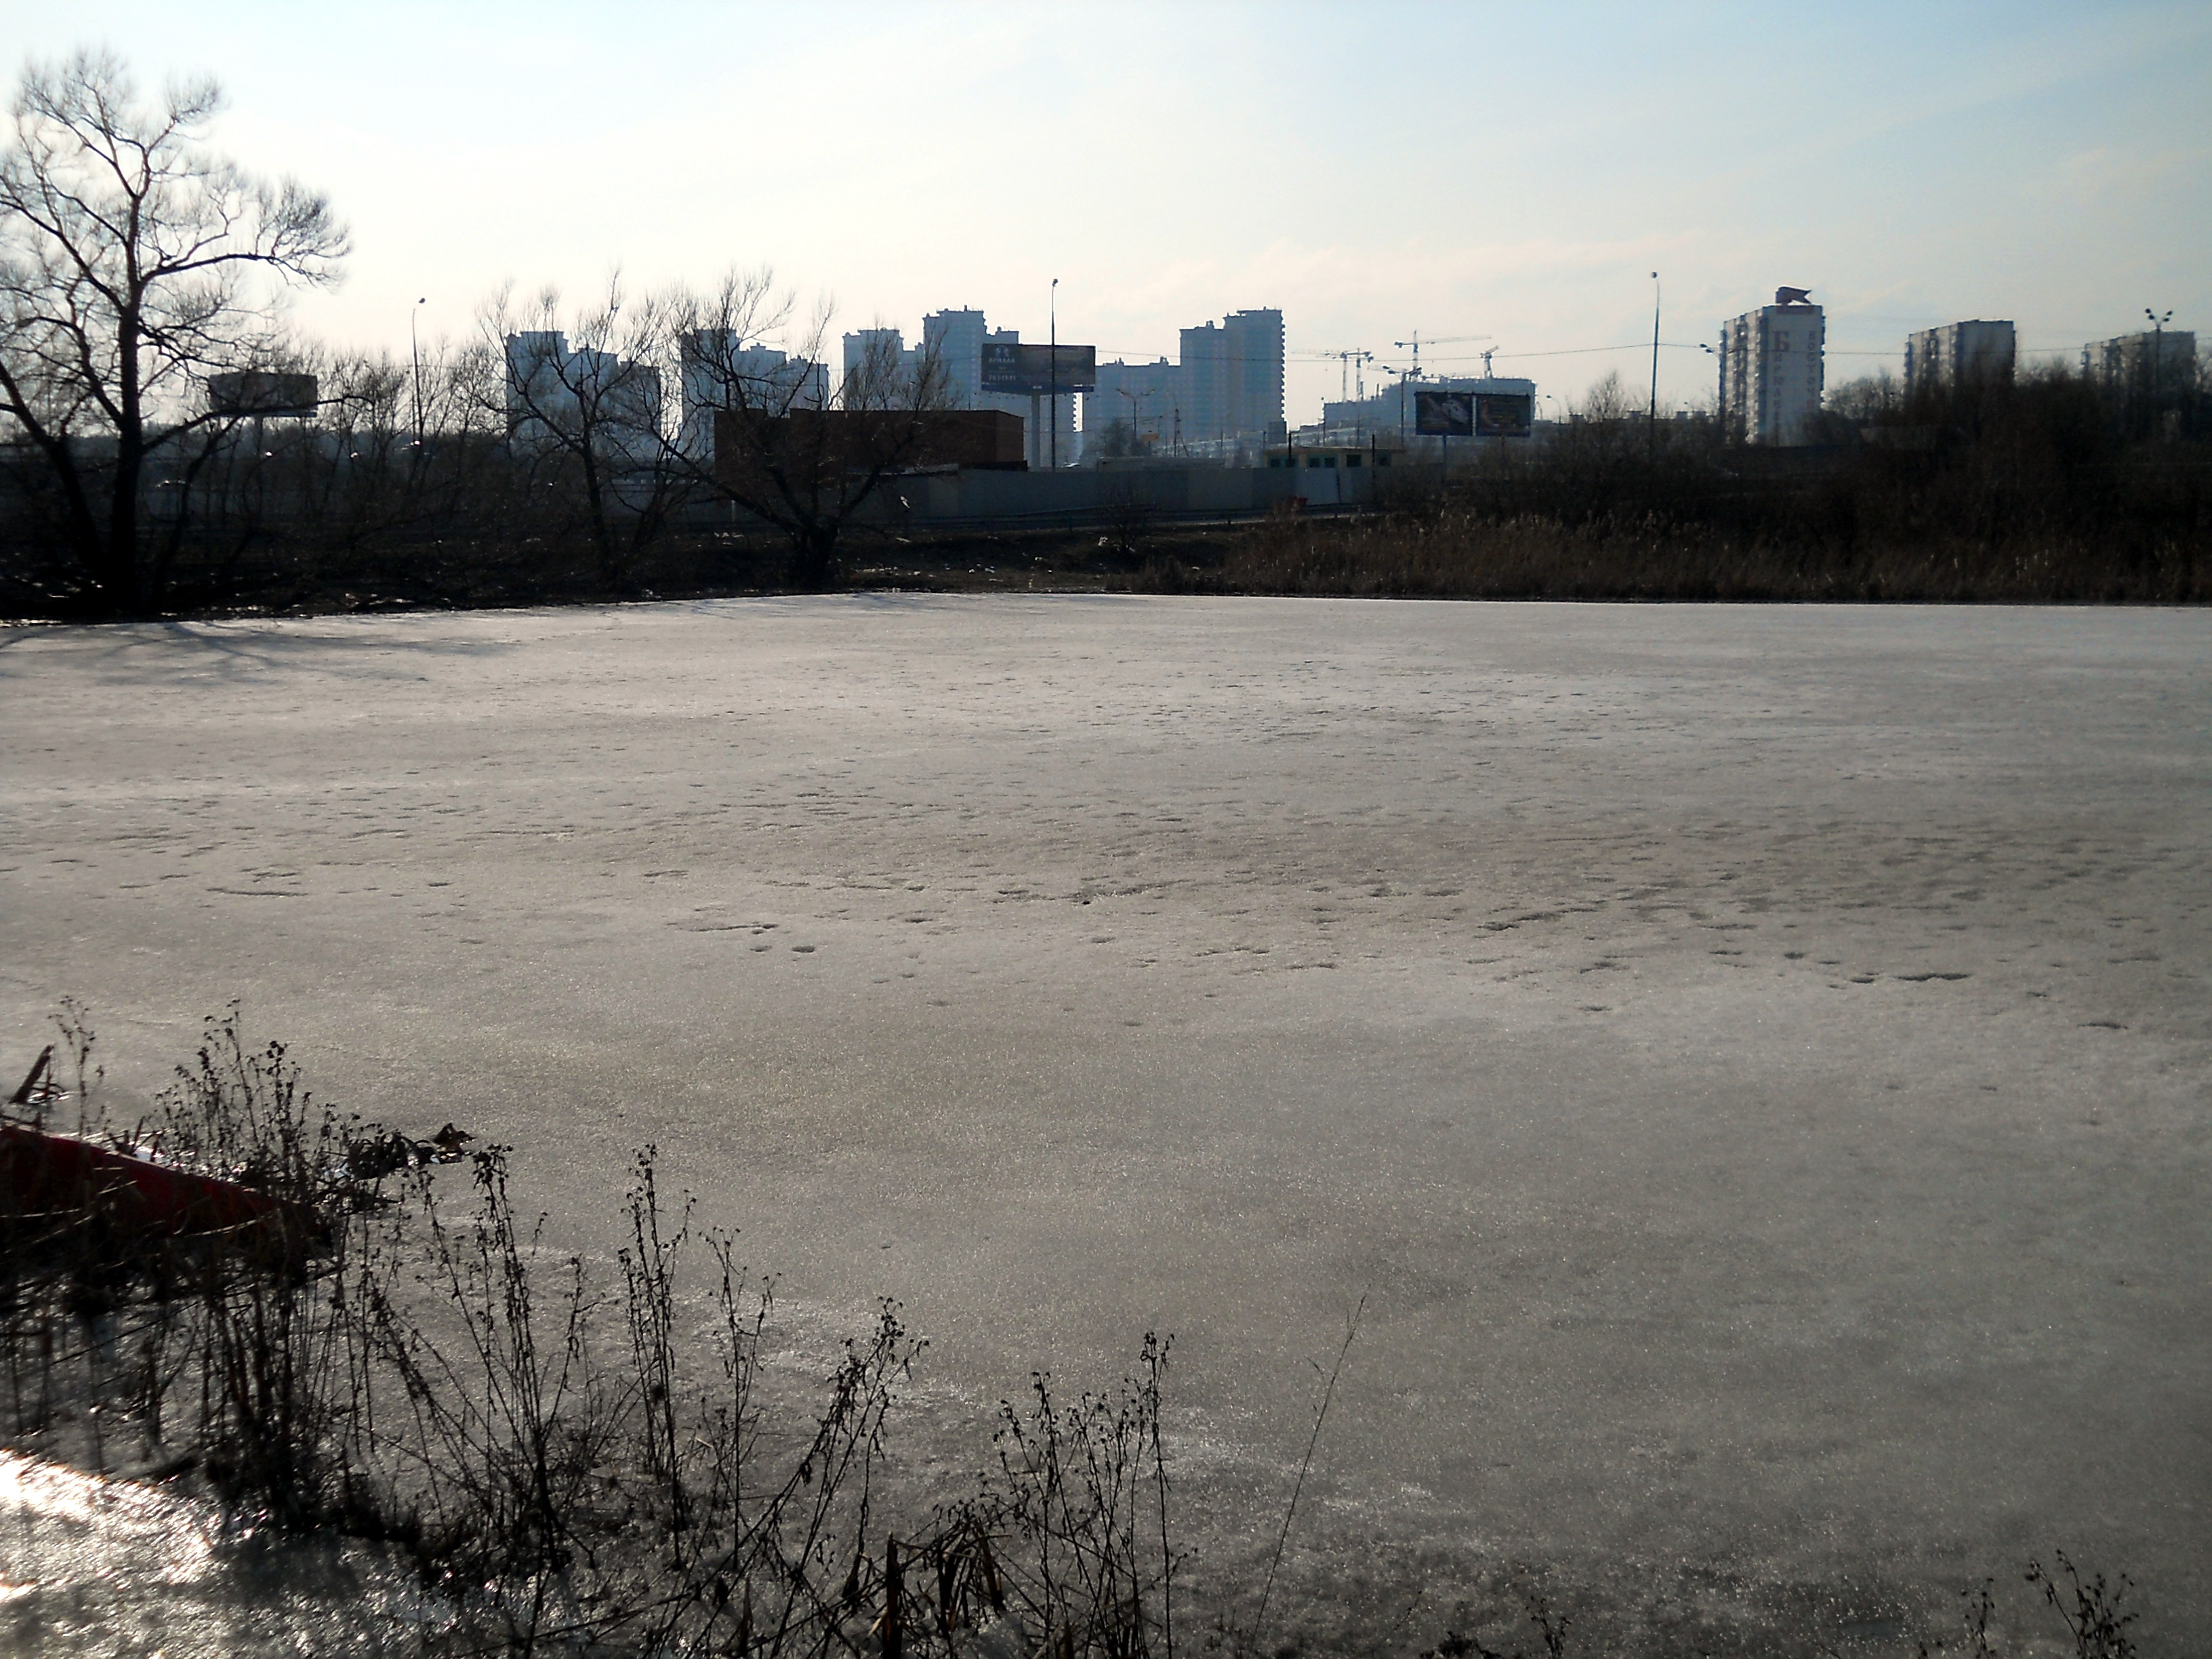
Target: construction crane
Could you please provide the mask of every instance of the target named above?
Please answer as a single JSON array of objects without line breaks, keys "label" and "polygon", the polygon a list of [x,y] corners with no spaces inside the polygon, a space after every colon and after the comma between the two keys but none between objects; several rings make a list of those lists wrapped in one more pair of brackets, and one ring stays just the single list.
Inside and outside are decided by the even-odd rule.
[{"label": "construction crane", "polygon": [[1421,339],[1419,331],[1415,330],[1411,339],[1392,342],[1400,349],[1410,349],[1413,355],[1410,377],[1417,379],[1420,377],[1419,352],[1424,343],[1431,347],[1440,344],[1468,343],[1494,338],[1493,335],[1486,333],[1471,336],[1433,337],[1425,342]]},{"label": "construction crane", "polygon": [[1340,371],[1340,397],[1351,397],[1357,386],[1357,396],[1364,398],[1364,366],[1375,361],[1376,354],[1363,349],[1303,349],[1286,354],[1293,359],[1313,362],[1338,361]]}]

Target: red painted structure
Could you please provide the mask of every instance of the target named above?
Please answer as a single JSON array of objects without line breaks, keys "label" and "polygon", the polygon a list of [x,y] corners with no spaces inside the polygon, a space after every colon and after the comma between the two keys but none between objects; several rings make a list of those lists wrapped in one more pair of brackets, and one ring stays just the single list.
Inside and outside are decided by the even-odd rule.
[{"label": "red painted structure", "polygon": [[228,1233],[289,1253],[310,1250],[326,1238],[326,1231],[312,1208],[233,1182],[151,1162],[86,1141],[15,1122],[0,1122],[0,1224],[71,1223],[96,1218],[127,1234],[167,1239]]}]

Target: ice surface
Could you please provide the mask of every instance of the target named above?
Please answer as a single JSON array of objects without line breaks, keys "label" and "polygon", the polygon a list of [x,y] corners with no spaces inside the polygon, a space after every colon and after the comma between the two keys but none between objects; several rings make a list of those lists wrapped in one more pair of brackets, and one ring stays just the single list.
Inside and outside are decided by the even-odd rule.
[{"label": "ice surface", "polygon": [[2057,1545],[2137,1578],[2164,1633],[2211,1634],[2212,1210],[2206,1203],[2212,617],[2151,611],[1642,607],[857,596],[526,613],[33,630],[2,635],[5,1054],[27,1066],[59,995],[91,1005],[112,1079],[144,1086],[190,1049],[198,1016],[240,995],[254,1032],[287,1037],[321,1092],[419,1133],[448,1119],[517,1146],[520,1180],[566,1238],[605,1248],[631,1147],[650,1141],[815,1328],[857,1328],[883,1292],[931,1340],[923,1414],[953,1422],[1047,1366],[1078,1382],[1114,1376],[1146,1328],[1174,1331],[1182,1450],[1273,1525],[1348,1310],[1367,1297],[1299,1536],[1386,1559],[1544,1563],[1594,1597],[1855,1607],[1852,1596],[1941,1596]]}]

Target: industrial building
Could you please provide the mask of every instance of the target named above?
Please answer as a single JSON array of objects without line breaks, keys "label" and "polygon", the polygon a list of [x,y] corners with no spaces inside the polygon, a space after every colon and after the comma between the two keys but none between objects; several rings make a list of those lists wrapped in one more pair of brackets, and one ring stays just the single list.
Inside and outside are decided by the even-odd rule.
[{"label": "industrial building", "polygon": [[1970,384],[2010,380],[2015,364],[2015,332],[2013,322],[1972,319],[1916,332],[1906,338],[1903,374],[1908,394]]},{"label": "industrial building", "polygon": [[1722,432],[1731,442],[1782,447],[1813,442],[1824,388],[1825,315],[1804,289],[1778,288],[1775,303],[1728,320],[1723,326],[1719,357],[1719,416]]},{"label": "industrial building", "polygon": [[887,469],[905,474],[971,469],[987,471],[1024,471],[1024,422],[1001,410],[900,410],[801,408],[754,422],[731,410],[714,413],[714,471],[727,488],[773,488],[767,468],[779,465],[803,473],[817,467],[864,471]]},{"label": "industrial building", "polygon": [[829,403],[830,387],[827,366],[759,344],[745,345],[731,329],[708,328],[686,331],[678,342],[682,415],[679,443],[685,454],[702,459],[712,453],[714,412],[720,408],[781,412],[793,407],[822,408]]}]

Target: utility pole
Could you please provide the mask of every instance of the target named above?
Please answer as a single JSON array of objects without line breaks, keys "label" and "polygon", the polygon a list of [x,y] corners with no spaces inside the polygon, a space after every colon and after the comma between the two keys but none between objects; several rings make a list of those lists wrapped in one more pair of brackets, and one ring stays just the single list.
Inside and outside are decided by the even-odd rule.
[{"label": "utility pole", "polygon": [[1048,370],[1050,436],[1051,443],[1049,467],[1057,471],[1057,386],[1056,307],[1056,291],[1060,279],[1055,277],[1052,279],[1049,295]]},{"label": "utility pole", "polygon": [[1659,273],[1655,270],[1650,273],[1654,284],[1654,319],[1650,368],[1650,383],[1647,423],[1647,459],[1656,461],[1656,380],[1660,341],[1661,288]]}]

